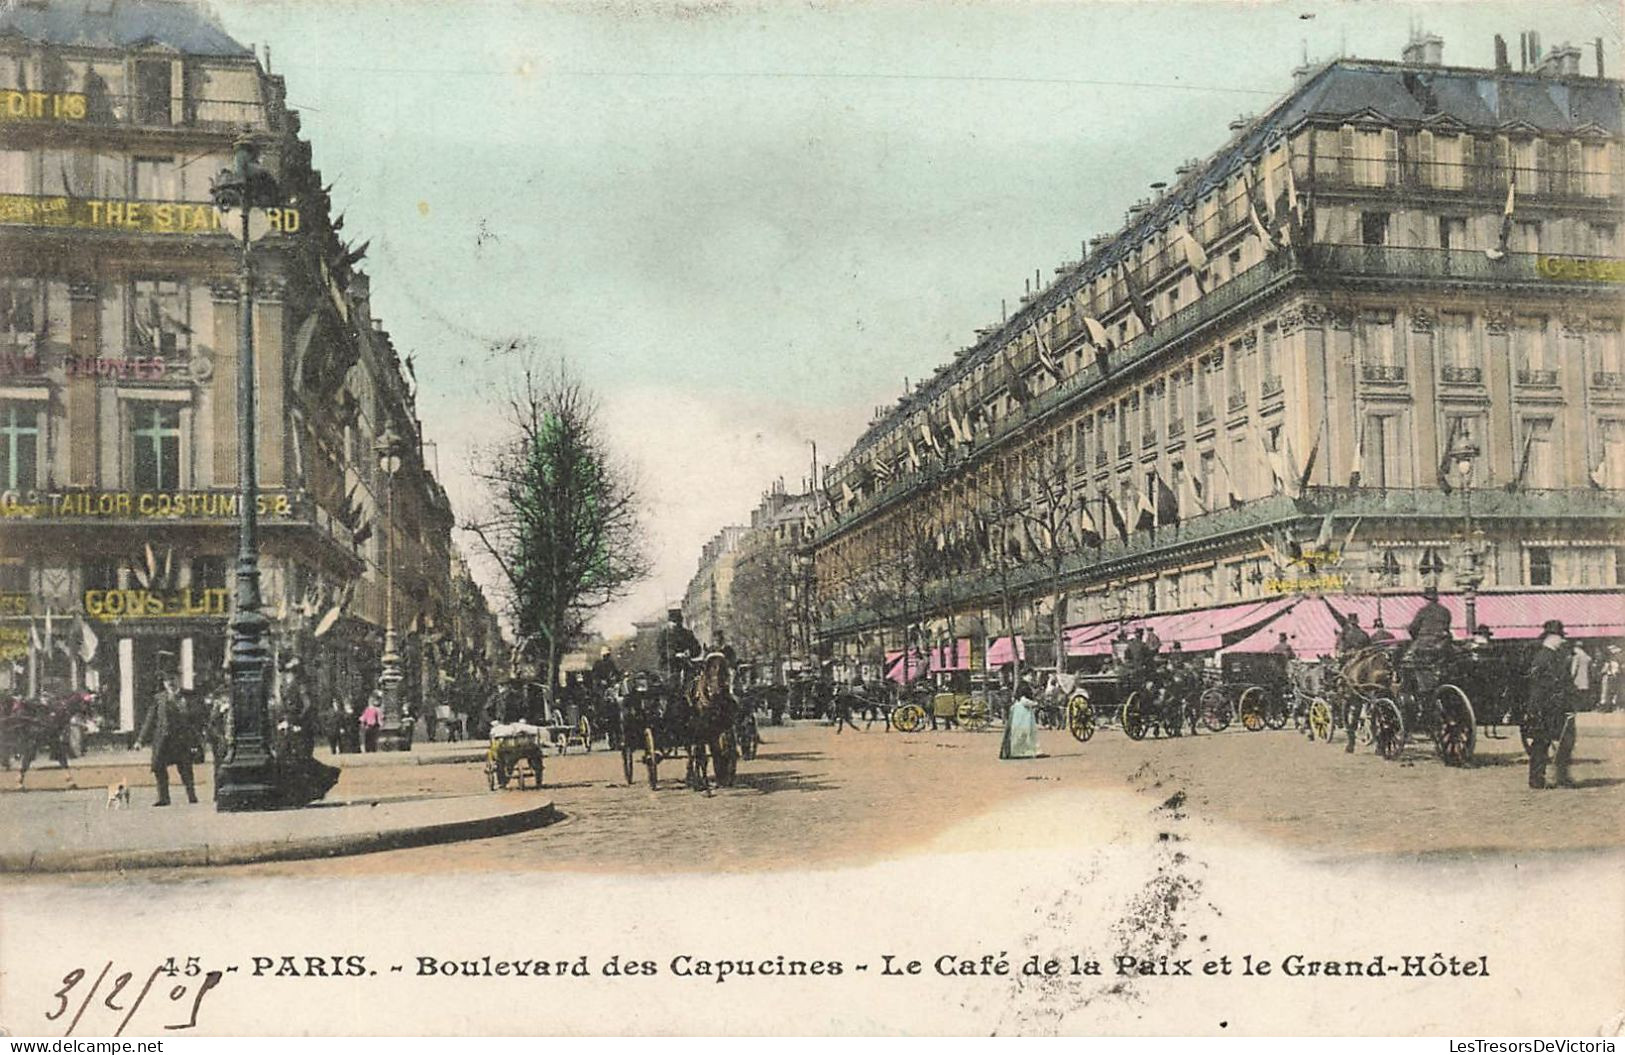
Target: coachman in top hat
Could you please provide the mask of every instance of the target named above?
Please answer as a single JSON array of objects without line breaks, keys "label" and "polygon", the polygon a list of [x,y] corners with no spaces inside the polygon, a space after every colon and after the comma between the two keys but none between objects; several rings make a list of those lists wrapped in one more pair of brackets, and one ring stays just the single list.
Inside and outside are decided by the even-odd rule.
[{"label": "coachman in top hat", "polygon": [[1548,750],[1555,744],[1555,786],[1574,786],[1569,771],[1575,740],[1575,695],[1571,681],[1569,648],[1563,624],[1555,619],[1544,623],[1540,644],[1528,669],[1525,720],[1529,735],[1529,787],[1537,789],[1547,787]]}]

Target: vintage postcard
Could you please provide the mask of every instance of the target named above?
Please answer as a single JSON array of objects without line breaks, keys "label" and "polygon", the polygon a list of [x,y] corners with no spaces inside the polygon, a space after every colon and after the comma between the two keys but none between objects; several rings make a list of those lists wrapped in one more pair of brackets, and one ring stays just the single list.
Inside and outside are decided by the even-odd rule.
[{"label": "vintage postcard", "polygon": [[0,927],[0,1034],[53,1042],[102,1038],[598,1035],[1540,1036],[1610,1052],[1625,1026],[1625,241],[1625,51],[1617,6],[1579,3],[627,0],[0,0]]}]

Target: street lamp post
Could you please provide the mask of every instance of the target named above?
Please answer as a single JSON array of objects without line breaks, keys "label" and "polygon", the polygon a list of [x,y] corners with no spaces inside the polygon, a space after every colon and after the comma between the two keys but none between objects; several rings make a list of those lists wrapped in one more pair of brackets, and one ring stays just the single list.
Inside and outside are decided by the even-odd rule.
[{"label": "street lamp post", "polygon": [[385,633],[378,684],[382,695],[382,718],[380,732],[380,747],[384,750],[410,750],[411,742],[405,730],[400,690],[404,678],[395,625],[395,593],[393,581],[395,562],[395,479],[402,466],[402,443],[391,427],[387,429],[374,447],[380,470],[387,476],[386,491],[385,621]]},{"label": "street lamp post", "polygon": [[241,240],[238,363],[239,544],[235,582],[234,610],[230,624],[231,740],[228,756],[218,769],[216,810],[227,812],[273,809],[279,805],[275,765],[267,743],[268,620],[262,611],[257,546],[257,478],[255,364],[253,333],[253,260],[251,250],[250,213],[277,204],[280,195],[274,178],[258,164],[259,145],[247,132],[234,142],[233,167],[220,173],[212,190],[216,204],[232,222],[240,218]]}]

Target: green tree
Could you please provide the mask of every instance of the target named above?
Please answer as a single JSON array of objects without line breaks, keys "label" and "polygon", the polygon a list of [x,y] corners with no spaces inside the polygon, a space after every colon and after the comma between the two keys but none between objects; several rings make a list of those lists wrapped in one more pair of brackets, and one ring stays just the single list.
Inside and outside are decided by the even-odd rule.
[{"label": "green tree", "polygon": [[503,571],[508,587],[508,602],[524,653],[540,662],[546,687],[556,688],[561,657],[581,639],[593,614],[624,595],[649,572],[638,500],[629,470],[611,456],[598,423],[596,401],[563,364],[545,371],[528,368],[504,407],[508,435],[481,454],[474,472],[485,486],[487,501],[483,516],[464,522]]}]

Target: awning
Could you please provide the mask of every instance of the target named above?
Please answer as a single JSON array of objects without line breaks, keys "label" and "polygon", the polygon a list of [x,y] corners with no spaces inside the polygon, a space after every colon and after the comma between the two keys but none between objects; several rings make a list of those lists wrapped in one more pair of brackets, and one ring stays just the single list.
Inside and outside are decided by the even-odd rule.
[{"label": "awning", "polygon": [[1018,635],[1013,639],[1009,636],[998,638],[989,644],[987,656],[987,669],[993,670],[1013,662],[1018,657],[1025,662],[1026,652],[1024,640]]},{"label": "awning", "polygon": [[[1541,625],[1550,618],[1562,621],[1569,638],[1625,637],[1625,591],[1583,592],[1529,592],[1480,594],[1476,604],[1478,625],[1490,627],[1498,638],[1532,638],[1539,635]],[[1457,633],[1465,633],[1464,626]]]},{"label": "awning", "polygon": [[[1166,647],[1177,641],[1186,652],[1207,651],[1221,647],[1225,642],[1245,635],[1265,621],[1276,617],[1295,603],[1293,598],[1270,598],[1211,608],[1143,617],[1122,621],[1121,626],[1129,631],[1142,626],[1155,632]],[[1067,631],[1067,653],[1073,657],[1110,654],[1119,623],[1116,619],[1072,628]]]},{"label": "awning", "polygon": [[1100,651],[1109,651],[1109,641],[1116,626],[1115,622],[1084,624],[1067,628],[1063,631],[1066,653],[1071,656],[1097,654],[1088,650],[1090,646],[1102,641],[1108,642],[1106,647]]},{"label": "awning", "polygon": [[932,649],[929,662],[930,673],[964,671],[970,671],[971,643],[970,638],[960,638],[954,643],[937,646]]},{"label": "awning", "polygon": [[927,674],[928,666],[927,657],[917,649],[910,649],[905,660],[904,651],[888,651],[885,656],[884,675],[885,679],[901,684],[908,684]]}]

